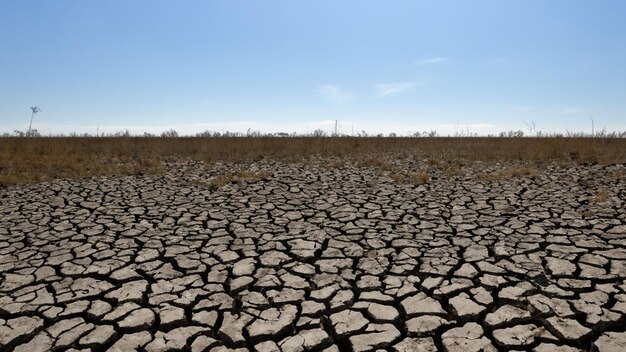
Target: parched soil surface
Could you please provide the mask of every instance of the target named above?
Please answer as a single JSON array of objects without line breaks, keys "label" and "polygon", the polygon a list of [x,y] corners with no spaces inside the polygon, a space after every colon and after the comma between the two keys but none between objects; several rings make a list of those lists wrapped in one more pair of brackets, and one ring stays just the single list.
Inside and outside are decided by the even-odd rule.
[{"label": "parched soil surface", "polygon": [[452,173],[414,161],[395,166],[410,170],[427,170],[431,181],[422,185],[393,182],[398,169],[382,170],[343,161],[316,160],[300,164],[264,161],[245,166],[252,172],[264,170],[266,177],[211,187],[209,180],[233,165],[215,165],[208,169],[194,162],[170,164],[162,176],[105,177],[0,189],[0,350],[25,352],[68,350],[95,351],[224,351],[228,350],[253,351],[489,351],[504,350],[539,351],[626,351],[626,185],[624,165],[546,165],[535,175],[483,177],[508,165],[470,164]]}]

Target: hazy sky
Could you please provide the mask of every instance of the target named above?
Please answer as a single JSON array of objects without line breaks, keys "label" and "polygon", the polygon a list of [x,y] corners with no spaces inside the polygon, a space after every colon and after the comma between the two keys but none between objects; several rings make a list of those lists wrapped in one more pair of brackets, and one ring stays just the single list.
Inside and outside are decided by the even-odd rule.
[{"label": "hazy sky", "polygon": [[342,131],[395,132],[402,133],[434,129],[445,135],[461,129],[483,134],[527,127],[533,120],[542,131],[590,131],[592,115],[598,128],[626,131],[626,0],[456,1],[291,1],[174,1],[0,0],[0,133],[27,129],[32,104],[42,107],[32,126],[43,133],[112,131],[157,132],[172,128],[186,134],[206,130],[307,132],[319,128],[330,130],[337,119]]}]

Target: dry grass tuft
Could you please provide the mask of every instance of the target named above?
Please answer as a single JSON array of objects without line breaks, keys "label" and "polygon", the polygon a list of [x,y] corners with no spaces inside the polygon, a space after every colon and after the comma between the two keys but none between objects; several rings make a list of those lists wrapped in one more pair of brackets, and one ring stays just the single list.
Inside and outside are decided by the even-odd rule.
[{"label": "dry grass tuft", "polygon": [[371,157],[371,156],[361,160],[358,164],[358,166],[362,167],[366,167],[373,168],[379,171],[391,171],[395,169],[394,165],[391,163],[386,161],[381,158],[377,157]]},{"label": "dry grass tuft", "polygon": [[603,188],[597,192],[595,196],[590,199],[592,200],[590,200],[592,204],[597,204],[606,202],[610,199],[610,195],[607,189]]},{"label": "dry grass tuft", "polygon": [[251,182],[255,182],[263,180],[268,178],[270,175],[268,172],[264,171],[239,170],[234,173],[234,179],[237,180]]},{"label": "dry grass tuft", "polygon": [[210,189],[220,188],[229,184],[239,184],[252,183],[264,180],[270,177],[270,173],[263,171],[254,171],[242,169],[237,169],[237,170],[220,174],[210,179],[207,183]]},{"label": "dry grass tuft", "polygon": [[405,184],[420,185],[427,184],[430,180],[430,176],[425,172],[400,172],[394,173],[391,177],[395,182]]},{"label": "dry grass tuft", "polygon": [[483,181],[488,182],[499,181],[504,179],[504,178],[503,174],[499,173],[481,173],[477,175],[477,179]]},{"label": "dry grass tuft", "polygon": [[441,163],[442,162],[436,159],[431,159],[433,158],[426,160],[426,164],[429,166],[437,167],[440,166]]},{"label": "dry grass tuft", "polygon": [[430,177],[427,173],[423,172],[412,172],[408,175],[410,182],[416,185],[426,184],[430,181]]},{"label": "dry grass tuft", "polygon": [[622,178],[626,177],[626,172],[623,170],[614,170],[609,176],[610,178],[614,180],[618,180]]},{"label": "dry grass tuft", "polygon": [[164,168],[162,162],[157,158],[141,158],[131,165],[133,174],[158,174],[163,172]]},{"label": "dry grass tuft", "polygon": [[508,176],[520,178],[518,177],[527,177],[533,179],[538,176],[538,171],[536,168],[527,166],[525,167],[519,167],[510,169],[505,172]]},{"label": "dry grass tuft", "polygon": [[226,185],[232,181],[233,179],[231,174],[223,174],[216,176],[209,180],[208,183],[208,188],[211,189],[215,189],[220,188]]},{"label": "dry grass tuft", "polygon": [[7,186],[16,185],[20,183],[20,179],[14,174],[10,174],[8,173],[6,174],[0,175],[0,186],[5,185],[3,186]]},{"label": "dry grass tuft", "polygon": [[455,176],[462,175],[463,173],[463,172],[460,168],[452,166],[449,166],[444,169],[445,174],[449,176]]},{"label": "dry grass tuft", "polygon": [[334,160],[327,164],[331,169],[341,169],[345,167],[346,165],[346,163],[344,159],[340,159],[338,160]]}]

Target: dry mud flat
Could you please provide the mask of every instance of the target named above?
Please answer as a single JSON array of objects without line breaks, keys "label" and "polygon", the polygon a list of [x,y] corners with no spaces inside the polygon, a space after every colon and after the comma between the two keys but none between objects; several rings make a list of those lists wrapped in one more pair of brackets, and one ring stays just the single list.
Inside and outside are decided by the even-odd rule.
[{"label": "dry mud flat", "polygon": [[[432,180],[426,185],[393,183],[391,172],[347,164],[334,167],[324,160],[302,164],[257,163],[247,166],[252,170],[266,170],[270,175],[261,180],[233,183],[212,190],[205,181],[228,165],[206,171],[196,163],[170,165],[164,175],[102,178],[0,189],[0,351],[155,351],[178,350],[205,351],[493,351],[499,350],[542,351],[626,351],[626,230],[624,165],[546,166],[533,178],[524,176],[485,180],[476,174],[488,172],[490,166],[477,164],[464,167],[454,176],[437,169],[428,170]],[[420,168],[419,162],[402,167]]]}]

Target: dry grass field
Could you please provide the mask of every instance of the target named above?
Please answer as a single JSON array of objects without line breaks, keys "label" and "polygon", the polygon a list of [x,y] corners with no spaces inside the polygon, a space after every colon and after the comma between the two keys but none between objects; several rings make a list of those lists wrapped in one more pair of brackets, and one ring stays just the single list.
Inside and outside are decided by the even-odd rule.
[{"label": "dry grass field", "polygon": [[[16,138],[0,138],[0,185],[9,185],[59,179],[104,175],[122,175],[163,172],[162,161],[174,160],[217,161],[251,161],[265,159],[296,161],[315,156],[354,157],[362,162],[379,163],[388,163],[411,156],[418,156],[429,159],[431,163],[458,161],[512,161],[594,163],[606,164],[626,162],[626,138],[470,138],[448,137],[424,138],[344,137],[224,137],[208,138],[192,137],[170,138],[119,137],[101,138],[60,137]],[[422,180],[427,178],[423,175],[412,175]]]}]

